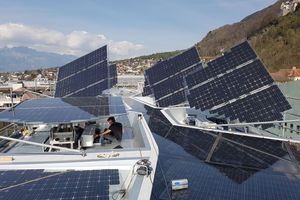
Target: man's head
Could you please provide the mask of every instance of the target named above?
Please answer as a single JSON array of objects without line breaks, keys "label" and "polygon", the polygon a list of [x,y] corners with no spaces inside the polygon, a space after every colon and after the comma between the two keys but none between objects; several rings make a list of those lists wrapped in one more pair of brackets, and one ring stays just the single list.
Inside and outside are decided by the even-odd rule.
[{"label": "man's head", "polygon": [[107,121],[110,125],[115,122],[115,118],[113,117],[109,117],[107,120]]}]

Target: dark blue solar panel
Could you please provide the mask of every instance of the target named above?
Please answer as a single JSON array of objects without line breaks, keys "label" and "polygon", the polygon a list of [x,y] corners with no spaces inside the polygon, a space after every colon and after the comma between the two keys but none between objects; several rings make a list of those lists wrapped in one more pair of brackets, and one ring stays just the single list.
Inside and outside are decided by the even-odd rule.
[{"label": "dark blue solar panel", "polygon": [[200,58],[197,51],[196,47],[194,47],[174,57],[164,61],[159,62],[150,68],[145,71],[147,72],[145,72],[149,79],[149,84],[152,85],[161,80],[167,78],[172,75],[185,69],[188,67],[200,62]]},{"label": "dark blue solar panel", "polygon": [[[214,107],[248,94],[253,91],[273,83],[273,80],[265,68],[261,61],[256,59],[257,56],[248,43],[249,42],[245,42],[236,46],[222,56],[207,64],[209,65],[202,69],[194,71],[185,78],[189,90],[187,96],[190,106],[203,110],[208,110]],[[270,88],[231,103],[212,111],[212,112],[228,118],[233,121],[237,119],[242,122],[246,121],[246,122],[269,121],[282,119],[282,114],[280,113],[291,108],[290,106],[276,85]],[[265,128],[270,125],[266,125]],[[239,65],[244,64],[244,66]]]},{"label": "dark blue solar panel", "polygon": [[202,63],[199,64],[200,60],[196,46],[186,51],[181,54],[167,60],[159,62],[150,68],[145,71],[145,85],[143,91],[143,96],[147,96],[153,93],[155,98],[157,102],[159,102],[160,106],[164,105],[165,107],[182,103],[186,101],[185,92],[178,92],[185,89],[184,79],[183,77],[198,68],[202,68]]},{"label": "dark blue solar panel", "polygon": [[100,116],[104,116],[116,114],[126,113],[126,111],[123,103],[121,97],[70,97],[66,98],[62,98],[36,99],[25,101],[16,106],[13,110],[6,110],[0,113],[0,121],[8,122],[25,123],[59,123],[76,121],[85,120],[94,120]]},{"label": "dark blue solar panel", "polygon": [[154,96],[157,100],[158,99],[174,92],[183,88],[184,86],[184,82],[183,78],[181,74],[177,74],[179,75],[174,76],[171,78],[169,78],[164,81],[159,83],[159,84],[152,86],[153,92],[154,92]]},{"label": "dark blue solar panel", "polygon": [[207,74],[208,78],[210,78],[222,73],[227,72],[225,71],[230,70],[246,62],[254,59],[257,57],[255,53],[247,41],[246,41],[242,43],[232,48],[231,48],[229,52],[225,52],[223,56],[219,57],[212,61],[208,63],[208,69]]},{"label": "dark blue solar panel", "polygon": [[[75,171],[72,171],[59,173],[53,172],[44,172],[41,170],[27,170],[5,171],[0,171],[0,182],[1,186],[0,199],[26,199],[30,200],[69,199],[102,199],[109,200],[110,196],[109,191],[110,185],[120,185],[119,172],[117,169],[108,169],[106,170]],[[33,180],[35,181],[25,183],[29,180]],[[16,184],[22,184],[17,187]],[[40,177],[44,179],[36,179]],[[8,178],[9,182],[6,181]]]},{"label": "dark blue solar panel", "polygon": [[[228,101],[229,100],[233,99],[269,84],[273,83],[273,80],[266,70],[259,59],[241,68],[237,69],[230,73],[215,79],[207,83],[189,91],[191,95],[188,95],[189,102],[192,107],[196,106],[204,110],[212,108],[212,107]],[[190,89],[194,86],[191,82],[195,75],[191,74],[193,75],[187,77],[187,82]]]},{"label": "dark blue solar panel", "polygon": [[[56,96],[63,96],[61,97],[68,96],[73,96],[72,92],[73,93],[78,91],[78,90],[86,88],[95,83],[108,78],[108,72],[107,63],[106,61],[95,65],[92,67],[83,71],[80,73],[73,75],[66,79],[57,82],[56,91]],[[97,94],[93,96],[99,95],[103,92],[101,91],[100,93],[95,93]]]},{"label": "dark blue solar panel", "polygon": [[112,87],[116,85],[117,83],[117,65],[115,64],[111,64],[109,67],[109,87]]},{"label": "dark blue solar panel", "polygon": [[[101,95],[103,90],[108,89],[115,85],[117,82],[117,70],[116,65],[108,65],[107,60],[107,47],[105,46],[99,49],[84,56],[60,68],[59,71],[58,78],[56,86],[55,97],[80,96],[88,95],[89,96],[94,96]],[[93,86],[96,84],[99,85],[98,83],[105,80],[108,84],[101,84],[99,88]],[[88,91],[84,92],[82,91],[88,88]],[[94,91],[90,90],[94,89]]]},{"label": "dark blue solar panel", "polygon": [[83,89],[84,90],[79,90],[79,91],[74,93],[73,95],[72,93],[72,97],[89,97],[96,96],[102,93],[102,91],[106,90],[108,87],[108,81],[106,80],[102,80],[102,81],[91,86],[89,86]]},{"label": "dark blue solar panel", "polygon": [[73,61],[59,68],[58,79],[58,81],[71,75],[79,71],[87,68],[90,66],[99,62],[107,60],[107,46],[104,46],[92,52]]},{"label": "dark blue solar panel", "polygon": [[148,96],[152,94],[151,88],[148,82],[148,77],[147,79],[146,74],[144,74],[145,79],[144,84],[144,86],[142,96]]},{"label": "dark blue solar panel", "polygon": [[171,105],[177,105],[182,103],[186,101],[185,95],[185,91],[181,91],[177,92],[169,96],[163,98],[157,101],[158,106],[163,107],[167,107]]},{"label": "dark blue solar panel", "polygon": [[194,73],[190,74],[187,78],[188,85],[193,86],[203,82],[211,78],[213,78],[220,74],[222,74],[229,70],[231,70],[242,64],[246,62],[254,59],[257,57],[255,53],[251,47],[248,42],[244,42],[232,48],[231,48],[229,52],[225,52],[224,55],[221,56],[207,63],[207,67],[202,70],[195,71]]},{"label": "dark blue solar panel", "polygon": [[[197,69],[202,68],[202,63],[195,65],[184,71],[166,79],[163,81],[151,86],[151,88],[154,94],[155,99],[162,103],[159,104],[164,106],[165,107],[182,103],[186,101],[186,97],[184,92],[177,92],[185,89],[184,76]],[[160,101],[161,98],[164,98],[164,100]],[[169,95],[169,97],[165,98],[164,97],[166,96]]]},{"label": "dark blue solar panel", "polygon": [[262,91],[246,97],[242,99],[226,105],[211,112],[216,113],[220,115],[224,115],[232,120],[238,119],[242,122],[255,122],[266,121],[281,120],[283,116],[282,116],[281,112],[286,110],[291,109],[291,107],[277,86],[274,86]]}]

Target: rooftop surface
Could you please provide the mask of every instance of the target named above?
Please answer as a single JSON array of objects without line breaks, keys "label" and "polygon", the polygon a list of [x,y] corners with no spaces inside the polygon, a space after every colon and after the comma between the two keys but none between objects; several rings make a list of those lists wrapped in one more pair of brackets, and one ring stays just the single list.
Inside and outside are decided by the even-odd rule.
[{"label": "rooftop surface", "polygon": [[[132,100],[128,100],[127,103],[134,109],[143,113],[148,122],[150,128],[154,135],[160,151],[152,195],[152,200],[161,199],[299,199],[300,175],[299,165],[300,161],[300,154],[297,150],[297,146],[283,142],[232,135],[221,135],[185,128],[172,127],[168,120],[162,115],[159,109],[154,109]],[[170,187],[171,180],[187,178],[189,182],[189,189],[176,192],[171,192]]]}]

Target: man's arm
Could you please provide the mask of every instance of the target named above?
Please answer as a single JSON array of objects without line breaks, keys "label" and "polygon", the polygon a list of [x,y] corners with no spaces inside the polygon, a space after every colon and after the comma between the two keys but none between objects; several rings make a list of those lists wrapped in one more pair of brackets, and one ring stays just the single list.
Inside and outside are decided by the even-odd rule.
[{"label": "man's arm", "polygon": [[111,131],[112,130],[108,129],[102,133],[102,137],[103,136],[110,133]]}]

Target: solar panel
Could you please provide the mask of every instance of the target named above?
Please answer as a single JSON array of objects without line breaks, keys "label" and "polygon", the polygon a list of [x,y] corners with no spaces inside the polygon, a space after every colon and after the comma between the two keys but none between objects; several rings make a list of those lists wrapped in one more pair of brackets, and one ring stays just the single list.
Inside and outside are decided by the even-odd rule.
[{"label": "solar panel", "polygon": [[94,64],[98,63],[102,61],[107,60],[107,46],[104,46],[92,52],[73,61],[59,68],[58,79],[59,80],[60,80],[76,73],[81,70],[85,69]]},{"label": "solar panel", "polygon": [[152,92],[149,84],[147,78],[145,78],[143,91],[142,96],[148,96],[152,94]]},{"label": "solar panel", "polygon": [[[207,83],[195,88],[190,90],[191,95],[187,95],[192,107],[198,106],[204,110],[212,108],[212,107],[226,102],[232,99],[237,98],[242,95],[245,94],[269,84],[273,83],[272,79],[266,70],[263,66],[260,60],[257,60],[241,68],[237,69],[230,73],[223,76],[217,77],[211,81],[207,82]],[[187,81],[190,88],[195,87],[190,85],[191,80],[196,76],[193,73],[191,77],[187,76]],[[199,75],[199,71],[195,73]],[[201,78],[201,72],[200,75]]]},{"label": "solar panel", "polygon": [[[225,105],[217,109],[210,111],[213,113],[217,113],[231,119],[232,120],[239,119],[240,121],[251,122],[271,121],[276,120],[281,120],[283,117],[281,113],[286,110],[291,109],[291,107],[279,89],[276,85],[275,85],[256,93],[252,95],[247,96],[247,97]],[[263,127],[266,128],[268,127]]]},{"label": "solar panel", "polygon": [[0,121],[6,122],[27,123],[65,123],[77,121],[81,121],[94,120],[102,116],[105,116],[118,114],[122,114],[127,113],[121,97],[68,97],[66,98],[54,98],[34,99],[23,102],[17,105],[14,109],[6,110],[0,113]]},{"label": "solar panel", "polygon": [[150,68],[145,71],[145,84],[143,93],[144,97],[153,93],[157,104],[166,107],[172,105],[176,105],[182,103],[186,101],[185,93],[183,91],[185,88],[184,79],[182,78],[192,71],[198,68],[202,68],[202,67],[196,46],[186,51],[181,54],[167,60],[159,62]]},{"label": "solar panel", "polygon": [[[107,61],[106,61],[96,64],[90,68],[79,73],[73,75],[67,78],[57,82],[56,86],[57,92],[56,94],[59,96],[73,96],[74,93],[77,93],[78,90],[84,89],[97,82],[102,80],[106,80],[108,71],[107,66]],[[96,93],[99,91],[95,91],[95,93],[93,94],[89,94],[92,96],[96,96],[102,93]]]},{"label": "solar panel", "polygon": [[282,112],[291,108],[289,104],[280,91],[277,86],[271,86],[274,82],[262,63],[257,57],[255,53],[247,42],[244,42],[236,46],[222,56],[208,63],[206,67],[195,70],[185,77],[185,81],[188,87],[187,98],[190,106],[203,110],[207,110],[233,120],[238,120],[242,122],[270,121],[282,119]]},{"label": "solar panel", "polygon": [[109,82],[109,87],[112,87],[116,85],[117,83],[117,65],[115,64],[111,64],[109,67],[109,80],[108,84]]},{"label": "solar panel", "polygon": [[177,105],[182,103],[186,101],[185,95],[185,91],[179,91],[175,93],[173,93],[173,94],[161,99],[157,101],[158,106],[163,107],[167,107],[171,105]]},{"label": "solar panel", "polygon": [[104,170],[74,171],[62,172],[44,172],[41,170],[24,170],[4,171],[0,171],[0,184],[1,190],[0,195],[0,199],[37,199],[41,200],[52,199],[104,199],[109,200],[110,196],[109,189],[111,185],[120,185],[119,172],[117,169],[106,169]]},{"label": "solar panel", "polygon": [[175,74],[176,73],[186,69],[187,68],[201,61],[196,47],[193,47],[176,56],[166,60],[157,63],[153,66],[145,71],[149,79],[149,84],[152,85],[158,82]]},{"label": "solar panel", "polygon": [[[94,96],[101,95],[103,90],[108,89],[115,85],[117,80],[117,71],[115,65],[108,65],[107,58],[107,46],[104,46],[66,65],[59,68],[58,77],[56,85],[55,97],[81,96]],[[108,82],[105,84],[100,82]],[[83,91],[87,89],[89,91]]]}]

